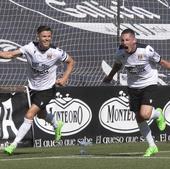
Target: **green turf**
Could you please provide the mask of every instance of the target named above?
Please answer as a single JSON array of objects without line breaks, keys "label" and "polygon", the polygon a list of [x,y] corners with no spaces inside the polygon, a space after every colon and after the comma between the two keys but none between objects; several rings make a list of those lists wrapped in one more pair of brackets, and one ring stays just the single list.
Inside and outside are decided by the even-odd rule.
[{"label": "green turf", "polygon": [[159,143],[157,144],[159,148],[160,152],[153,157],[150,158],[142,157],[143,153],[146,149],[146,143],[125,143],[123,144],[93,145],[86,147],[86,155],[80,155],[80,146],[66,147],[39,148],[17,148],[14,154],[11,156],[5,155],[1,149],[0,154],[0,169],[160,169],[169,169],[170,165],[170,143]]}]

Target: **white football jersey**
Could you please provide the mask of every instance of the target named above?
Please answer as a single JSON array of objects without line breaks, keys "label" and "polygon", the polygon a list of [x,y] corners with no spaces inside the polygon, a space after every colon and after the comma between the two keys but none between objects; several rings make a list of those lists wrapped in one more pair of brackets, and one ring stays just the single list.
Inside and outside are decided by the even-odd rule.
[{"label": "white football jersey", "polygon": [[52,87],[55,84],[56,78],[57,61],[66,61],[68,56],[66,52],[58,48],[53,47],[51,46],[48,50],[44,51],[40,51],[38,48],[38,43],[34,42],[30,42],[30,43],[26,45],[21,47],[20,50],[23,53],[27,60],[28,66],[28,84],[31,89],[35,90],[39,90],[39,91],[48,89]]},{"label": "white football jersey", "polygon": [[140,89],[146,87],[150,85],[154,85],[158,83],[158,72],[156,68],[156,63],[160,63],[159,62],[161,58],[160,55],[156,52],[154,50],[151,46],[143,44],[137,44],[137,48],[135,52],[131,53],[127,53],[125,50],[122,46],[120,46],[116,53],[115,58],[115,62],[121,62],[124,67],[126,68],[127,72],[127,83],[130,88],[138,88]]}]

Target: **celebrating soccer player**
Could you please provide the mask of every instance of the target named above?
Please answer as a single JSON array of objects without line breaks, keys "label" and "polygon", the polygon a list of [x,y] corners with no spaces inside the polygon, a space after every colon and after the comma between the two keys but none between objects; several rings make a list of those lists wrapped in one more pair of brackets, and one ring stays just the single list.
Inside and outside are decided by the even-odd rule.
[{"label": "celebrating soccer player", "polygon": [[[46,26],[40,26],[37,30],[37,42],[32,42],[16,50],[12,51],[0,51],[0,57],[5,58],[11,58],[19,56],[23,54],[26,57],[28,65],[28,84],[30,91],[31,101],[31,105],[26,113],[24,120],[17,133],[16,137],[12,143],[4,149],[5,153],[11,155],[14,151],[18,143],[23,139],[26,134],[30,129],[33,122],[34,115],[39,115],[44,111],[46,106],[52,98],[54,98],[56,93],[55,90],[56,89],[55,85],[63,86],[66,84],[71,73],[74,65],[74,61],[72,57],[67,54],[66,52],[61,49],[57,48],[51,44],[52,38],[52,31],[50,27]],[[64,123],[61,121],[56,122],[54,115],[50,114],[45,114],[45,120],[53,125],[55,133],[55,137],[56,141],[59,141],[61,137],[61,129]],[[56,62],[58,61],[64,62],[67,65],[62,77],[56,79],[56,71],[57,67]]]},{"label": "celebrating soccer player", "polygon": [[170,62],[167,61],[161,58],[161,56],[149,45],[137,43],[137,40],[135,36],[135,32],[131,29],[125,29],[121,34],[121,44],[118,49],[115,56],[114,64],[111,71],[108,76],[104,78],[103,82],[108,83],[111,81],[116,72],[120,70],[123,65],[127,71],[127,78],[129,98],[130,106],[130,110],[136,114],[136,119],[141,133],[148,143],[149,147],[144,154],[144,156],[150,156],[158,152],[158,149],[155,143],[149,126],[146,120],[155,119],[158,127],[160,131],[164,130],[166,126],[165,119],[162,113],[162,109],[160,108],[155,109],[154,106],[156,93],[157,89],[158,77],[158,72],[156,68],[156,64],[160,64],[164,68],[170,69]]}]

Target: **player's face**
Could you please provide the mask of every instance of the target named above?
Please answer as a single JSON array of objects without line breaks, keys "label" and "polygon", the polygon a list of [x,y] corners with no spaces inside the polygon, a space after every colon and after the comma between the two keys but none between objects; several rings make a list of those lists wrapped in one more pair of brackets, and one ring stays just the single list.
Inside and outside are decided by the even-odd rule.
[{"label": "player's face", "polygon": [[125,33],[127,34],[122,34],[121,37],[121,45],[123,45],[124,49],[125,47],[126,52],[130,53],[135,51],[136,49],[136,40],[135,36],[129,33]]},{"label": "player's face", "polygon": [[47,47],[48,49],[50,45],[52,40],[52,32],[50,31],[42,31],[42,32],[38,34],[38,40],[40,44],[41,48],[47,49]]}]

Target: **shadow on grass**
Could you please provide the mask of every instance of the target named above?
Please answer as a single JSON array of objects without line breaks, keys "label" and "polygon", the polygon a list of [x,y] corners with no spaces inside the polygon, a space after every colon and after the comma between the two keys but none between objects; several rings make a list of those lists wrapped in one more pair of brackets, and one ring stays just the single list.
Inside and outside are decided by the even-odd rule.
[{"label": "shadow on grass", "polygon": [[122,156],[127,157],[134,157],[138,156],[139,157],[143,156],[143,153],[112,153],[108,156],[119,156],[119,157],[121,156],[124,157]]}]

